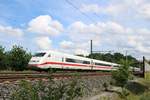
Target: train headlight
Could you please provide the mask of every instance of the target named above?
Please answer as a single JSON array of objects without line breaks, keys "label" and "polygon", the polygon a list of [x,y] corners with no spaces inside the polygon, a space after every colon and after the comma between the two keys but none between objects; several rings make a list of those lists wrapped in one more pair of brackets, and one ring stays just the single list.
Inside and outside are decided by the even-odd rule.
[{"label": "train headlight", "polygon": [[39,62],[39,60],[35,61],[38,62]]}]

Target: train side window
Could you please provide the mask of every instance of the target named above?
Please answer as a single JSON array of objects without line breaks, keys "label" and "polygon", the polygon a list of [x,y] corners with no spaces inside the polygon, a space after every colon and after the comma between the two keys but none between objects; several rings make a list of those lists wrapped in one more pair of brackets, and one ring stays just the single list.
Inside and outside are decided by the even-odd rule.
[{"label": "train side window", "polygon": [[71,62],[75,63],[75,60],[70,58],[66,58],[66,62]]},{"label": "train side window", "polygon": [[107,66],[111,66],[107,64],[95,63],[95,65]]},{"label": "train side window", "polygon": [[88,61],[83,61],[83,64],[90,64],[90,62]]}]

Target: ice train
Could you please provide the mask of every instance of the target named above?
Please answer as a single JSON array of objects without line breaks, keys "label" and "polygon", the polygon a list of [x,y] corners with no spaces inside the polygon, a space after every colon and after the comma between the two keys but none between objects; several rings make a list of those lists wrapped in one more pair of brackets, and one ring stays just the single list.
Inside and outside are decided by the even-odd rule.
[{"label": "ice train", "polygon": [[119,64],[98,60],[82,57],[68,54],[67,54],[54,51],[40,51],[36,53],[35,52],[35,56],[34,54],[29,62],[29,66],[33,68],[44,69],[53,69],[70,70],[101,70],[105,71],[116,70],[118,68]]}]

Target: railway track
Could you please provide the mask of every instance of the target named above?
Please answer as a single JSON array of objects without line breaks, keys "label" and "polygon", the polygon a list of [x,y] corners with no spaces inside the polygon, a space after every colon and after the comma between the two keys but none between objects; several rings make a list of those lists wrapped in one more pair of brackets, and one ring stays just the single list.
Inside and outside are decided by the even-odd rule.
[{"label": "railway track", "polygon": [[82,73],[54,73],[50,74],[42,72],[43,73],[37,72],[7,72],[9,73],[5,72],[0,72],[0,83],[7,81],[12,82],[12,81],[23,80],[23,79],[28,80],[32,80],[47,79],[51,78],[56,79],[65,79],[63,78],[67,79],[77,77],[86,77],[101,76],[109,76],[112,74],[110,73],[105,73],[107,72],[103,73],[105,72],[101,73],[103,72],[99,73],[101,72],[92,72],[84,73],[86,72]]}]

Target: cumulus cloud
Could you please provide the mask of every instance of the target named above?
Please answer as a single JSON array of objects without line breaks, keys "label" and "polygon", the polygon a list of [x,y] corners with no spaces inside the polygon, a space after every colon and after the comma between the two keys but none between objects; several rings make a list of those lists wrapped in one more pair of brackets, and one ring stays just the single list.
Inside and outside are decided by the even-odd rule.
[{"label": "cumulus cloud", "polygon": [[4,26],[0,25],[0,33],[1,33],[13,36],[20,37],[25,33],[20,29],[18,28],[14,28],[11,26]]},{"label": "cumulus cloud", "polygon": [[94,49],[95,48],[99,50],[107,49],[114,50],[122,50],[120,49],[126,50],[130,50],[133,52],[139,53],[136,55],[143,54],[149,54],[150,48],[150,43],[148,42],[150,38],[150,30],[146,28],[136,28],[126,27],[122,25],[119,23],[113,21],[103,22],[99,22],[91,24],[86,24],[80,21],[78,21],[73,23],[68,27],[68,36],[71,41],[75,44],[74,48],[74,52],[77,53],[81,53],[81,51],[89,52],[90,44],[90,40],[93,40],[94,45]]},{"label": "cumulus cloud", "polygon": [[107,6],[101,6],[97,4],[82,4],[80,10],[83,12],[89,13],[93,13],[100,14],[101,13],[111,15],[116,15],[120,13],[122,13],[128,9],[127,5],[121,4],[117,4],[113,5],[111,4]]},{"label": "cumulus cloud", "polygon": [[89,53],[86,49],[77,49],[79,48],[75,49],[74,53],[77,55],[82,55],[86,56],[90,54]]},{"label": "cumulus cloud", "polygon": [[[93,24],[86,24],[82,22],[78,22],[80,21],[76,22],[75,22],[71,24],[68,28],[68,30],[70,34],[68,34],[69,38],[73,41],[81,43],[79,42],[83,41],[81,42],[86,41],[86,42],[92,40],[96,41],[94,43],[94,45],[100,45],[100,43],[103,39],[104,40],[103,38],[105,37],[105,39],[107,35],[111,35],[111,34],[115,35],[127,33],[131,32],[129,30],[131,29],[126,28],[118,23],[110,21],[103,23],[104,22],[100,22]],[[110,38],[111,40],[111,37]]]},{"label": "cumulus cloud", "polygon": [[85,5],[87,4],[82,4],[81,8],[79,9],[83,12],[89,12],[98,13],[102,12],[103,8],[102,9],[99,5],[95,4],[89,4]]},{"label": "cumulus cloud", "polygon": [[63,40],[60,44],[60,47],[64,49],[72,49],[74,46],[73,42],[64,40],[64,42]]},{"label": "cumulus cloud", "polygon": [[68,53],[74,53],[75,55],[80,54],[85,55],[89,54],[87,46],[90,44],[83,41],[83,42],[79,44],[78,42],[67,41],[65,40],[61,42],[60,43],[60,51],[62,51]]},{"label": "cumulus cloud", "polygon": [[51,36],[60,34],[63,30],[63,26],[59,21],[55,20],[52,19],[51,16],[47,15],[41,15],[31,20],[28,24],[28,31],[35,33],[46,35],[50,35]]},{"label": "cumulus cloud", "polygon": [[[75,41],[76,49],[77,49],[89,51],[90,40],[93,40],[93,44],[95,47],[99,47],[103,45],[103,43],[111,43],[109,44],[113,45],[111,44],[115,42],[111,42],[115,40],[118,38],[119,34],[121,34],[120,36],[124,34],[125,33],[127,33],[129,29],[128,29],[124,27],[118,23],[110,21],[103,23],[104,22],[100,22],[93,24],[86,24],[82,22],[77,21],[77,22],[72,23],[68,28],[68,34],[69,32],[68,36],[74,43]],[[113,40],[112,38],[113,36]]]},{"label": "cumulus cloud", "polygon": [[51,45],[52,41],[48,38],[50,37],[43,36],[41,37],[39,37],[35,38],[35,41],[37,45],[40,49],[45,50],[51,49]]},{"label": "cumulus cloud", "polygon": [[124,16],[125,18],[125,16],[131,19],[131,17],[137,18],[136,17],[144,19],[150,19],[150,4],[149,0],[124,0],[120,2],[120,0],[110,0],[108,4],[106,5],[90,4],[82,4],[80,8],[81,11],[87,13],[95,13],[99,15],[101,14],[105,14],[111,16],[115,16],[116,18],[120,18],[120,16]]},{"label": "cumulus cloud", "polygon": [[141,16],[147,19],[150,19],[150,3],[146,4],[140,5],[142,6],[138,8],[140,9],[138,11]]}]

